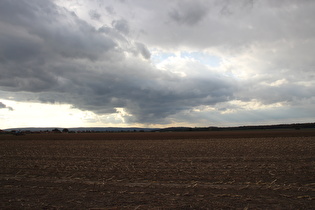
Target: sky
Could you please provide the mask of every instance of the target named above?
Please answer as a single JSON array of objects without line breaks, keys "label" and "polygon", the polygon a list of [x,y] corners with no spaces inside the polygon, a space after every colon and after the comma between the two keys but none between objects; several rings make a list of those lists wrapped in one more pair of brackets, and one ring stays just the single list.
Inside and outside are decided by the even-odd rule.
[{"label": "sky", "polygon": [[315,122],[315,23],[315,0],[240,0],[236,1],[226,0],[88,0],[0,0],[0,128],[35,127],[153,127],[188,126],[194,127],[254,125]]}]

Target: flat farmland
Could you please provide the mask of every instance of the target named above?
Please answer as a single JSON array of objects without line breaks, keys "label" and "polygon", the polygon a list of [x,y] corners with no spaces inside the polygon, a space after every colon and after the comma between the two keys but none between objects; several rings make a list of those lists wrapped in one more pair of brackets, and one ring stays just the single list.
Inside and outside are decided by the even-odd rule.
[{"label": "flat farmland", "polygon": [[315,130],[285,130],[281,131],[244,131],[144,133],[92,133],[30,134],[21,136],[7,135],[0,135],[0,209],[208,209],[315,209]]}]

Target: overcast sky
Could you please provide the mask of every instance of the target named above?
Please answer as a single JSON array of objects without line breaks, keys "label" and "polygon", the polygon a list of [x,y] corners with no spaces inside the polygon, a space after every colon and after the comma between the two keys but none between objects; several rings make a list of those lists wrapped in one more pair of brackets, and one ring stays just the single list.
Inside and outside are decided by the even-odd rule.
[{"label": "overcast sky", "polygon": [[224,0],[161,0],[157,1],[141,0],[67,0],[0,0],[0,128],[35,126],[73,127],[78,126],[129,126],[152,127],[185,126],[225,126],[311,122],[315,122],[315,0],[240,0],[236,1]]}]

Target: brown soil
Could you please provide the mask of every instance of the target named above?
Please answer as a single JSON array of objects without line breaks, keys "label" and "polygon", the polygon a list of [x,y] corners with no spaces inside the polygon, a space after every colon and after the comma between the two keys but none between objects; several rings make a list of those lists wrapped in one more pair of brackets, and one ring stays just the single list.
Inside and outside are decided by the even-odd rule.
[{"label": "brown soil", "polygon": [[208,209],[315,209],[315,131],[291,131],[258,131],[162,133],[128,133],[78,134],[31,134],[22,136],[0,135],[0,209]]}]

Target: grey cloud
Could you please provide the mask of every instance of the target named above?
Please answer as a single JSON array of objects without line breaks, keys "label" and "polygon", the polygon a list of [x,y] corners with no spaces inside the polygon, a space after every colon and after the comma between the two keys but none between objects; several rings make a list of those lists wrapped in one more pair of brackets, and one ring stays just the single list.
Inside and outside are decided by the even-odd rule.
[{"label": "grey cloud", "polygon": [[[7,30],[1,30],[4,37],[1,39],[8,39],[12,38],[10,45],[10,49],[6,48],[1,50],[4,52],[14,49],[11,43],[16,42],[18,45],[23,47],[22,41],[24,41],[24,45],[27,43],[25,39],[33,39],[33,46],[25,46],[23,50],[34,51],[38,53],[38,51],[51,51],[56,55],[74,58],[80,58],[97,59],[100,54],[114,48],[115,44],[112,40],[105,36],[99,36],[94,28],[78,18],[75,14],[68,11],[63,8],[58,7],[51,2],[31,1],[17,1],[13,0],[2,2],[0,13],[1,21],[6,24],[1,26]],[[16,52],[22,54],[21,50],[15,50]]]},{"label": "grey cloud", "polygon": [[194,25],[201,21],[206,15],[208,11],[208,7],[207,2],[203,1],[188,1],[184,0],[186,1],[178,1],[176,8],[173,8],[169,13],[169,17],[176,22],[181,24]]},{"label": "grey cloud", "polygon": [[138,51],[139,51],[142,56],[146,59],[150,59],[151,55],[151,54],[147,47],[142,43],[136,42],[138,43],[135,43],[136,46]]},{"label": "grey cloud", "polygon": [[[177,48],[182,46],[193,49],[202,50],[206,48],[215,48],[219,47],[230,51],[236,53],[248,47],[252,44],[264,42],[273,42],[278,40],[305,39],[312,39],[315,30],[311,20],[315,18],[314,14],[315,3],[312,1],[280,1],[279,6],[274,6],[274,1],[250,1],[246,0],[234,1],[220,1],[213,0],[209,1],[179,1],[175,5],[165,2],[161,3],[169,6],[171,11],[164,11],[161,6],[158,9],[148,8],[149,13],[142,20],[136,19],[135,22],[139,23],[139,30],[144,29],[148,35],[143,36],[143,42],[156,46],[167,48]],[[227,7],[231,14],[227,16],[221,15],[221,9]],[[169,24],[170,20],[181,24]],[[152,25],[152,18],[158,21]],[[128,19],[132,25],[133,19]],[[138,9],[135,13],[142,10]],[[194,26],[193,31],[191,26]]]},{"label": "grey cloud", "polygon": [[186,109],[203,104],[204,105],[213,105],[219,102],[231,100],[233,97],[233,89],[235,86],[227,81],[214,77],[208,79],[194,78],[186,79],[172,78],[170,81],[165,78],[163,84],[159,86],[155,85],[155,89],[151,88],[151,89],[144,88],[144,90],[137,92],[133,97],[140,97],[142,100],[137,100],[137,104],[131,103],[127,105],[127,109],[142,122],[150,122],[161,123],[163,119],[166,120],[166,117]]},{"label": "grey cloud", "polygon": [[285,103],[288,105],[295,105],[303,103],[308,99],[311,99],[315,94],[315,84],[314,82],[315,74],[314,70],[315,62],[312,56],[314,49],[314,41],[310,40],[303,41],[297,42],[292,41],[291,43],[287,41],[273,43],[268,45],[258,46],[257,50],[253,48],[250,56],[246,59],[255,58],[261,58],[249,65],[252,68],[250,73],[251,77],[242,82],[242,87],[236,95],[242,100],[256,99],[264,104]]},{"label": "grey cloud", "polygon": [[129,25],[127,21],[123,19],[118,19],[120,20],[116,20],[112,21],[112,26],[117,30],[123,33],[124,34],[128,34],[130,30]]},{"label": "grey cloud", "polygon": [[153,69],[148,66],[134,66],[130,65],[128,69],[114,69],[118,72],[95,73],[91,75],[84,72],[78,73],[76,77],[72,76],[70,83],[66,85],[71,86],[71,93],[64,99],[66,102],[74,104],[75,107],[86,110],[92,110],[101,114],[110,113],[114,113],[114,107],[119,107],[126,108],[129,113],[134,117],[129,121],[135,121],[144,123],[161,122],[168,116],[184,109],[201,104],[205,104],[209,105],[228,100],[233,99],[233,90],[235,87],[232,82],[212,75],[205,79],[198,78],[192,79],[188,78],[184,79],[174,75],[168,75]]},{"label": "grey cloud", "polygon": [[150,59],[151,55],[150,51],[149,50],[146,45],[140,42],[130,42],[127,37],[123,34],[120,33],[116,30],[110,27],[104,25],[98,29],[98,32],[107,34],[107,35],[111,36],[121,44],[119,45],[125,45],[129,46],[125,49],[125,51],[129,51],[135,55],[139,55],[140,54],[143,58],[148,59]]},{"label": "grey cloud", "polygon": [[225,16],[229,16],[234,14],[240,11],[245,12],[250,12],[253,8],[255,1],[253,0],[247,0],[235,1],[223,0],[217,5],[221,5],[220,14]]},{"label": "grey cloud", "polygon": [[114,8],[110,6],[105,7],[106,10],[109,14],[114,15],[115,13]]},{"label": "grey cloud", "polygon": [[14,60],[18,60],[22,62],[27,60],[32,57],[40,55],[41,51],[41,47],[37,40],[31,37],[26,37],[21,34],[16,33],[12,29],[12,33],[5,31],[0,32],[0,47],[4,50],[1,50],[0,58],[3,62],[5,61]]},{"label": "grey cloud", "polygon": [[300,107],[277,107],[273,108],[266,109],[248,110],[238,110],[237,112],[233,112],[222,114],[216,111],[200,112],[191,112],[189,113],[185,112],[179,113],[173,117],[179,121],[186,122],[196,122],[200,123],[199,126],[209,125],[218,126],[228,126],[251,125],[274,124],[279,124],[283,123],[290,124],[288,123],[307,122],[313,122],[315,114],[314,109],[310,108]]},{"label": "grey cloud", "polygon": [[256,85],[247,86],[246,89],[239,93],[242,93],[242,100],[256,99],[264,104],[283,103],[292,104],[303,101],[303,100],[312,98],[315,94],[315,89],[313,89],[303,85],[291,84],[286,84],[278,86],[270,86],[258,84],[254,84]]},{"label": "grey cloud", "polygon": [[89,14],[92,19],[96,20],[100,20],[101,16],[101,14],[100,14],[95,10],[90,10]]},{"label": "grey cloud", "polygon": [[[39,92],[53,88],[57,84],[56,65],[64,63],[64,60],[70,59],[89,59],[94,61],[105,54],[110,55],[109,51],[113,52],[116,45],[115,41],[107,36],[99,33],[92,27],[67,10],[58,7],[50,2],[44,4],[40,1],[16,1],[5,1],[1,3],[1,10],[8,12],[0,13],[1,20],[0,41],[0,59],[2,62],[0,64],[1,71],[0,84],[5,90],[18,91],[22,90]],[[63,21],[65,17],[67,21]]]},{"label": "grey cloud", "polygon": [[122,45],[127,44],[125,45],[129,45],[129,42],[124,34],[117,30],[111,27],[104,25],[97,30],[99,33],[103,33],[110,37],[116,43]]}]

